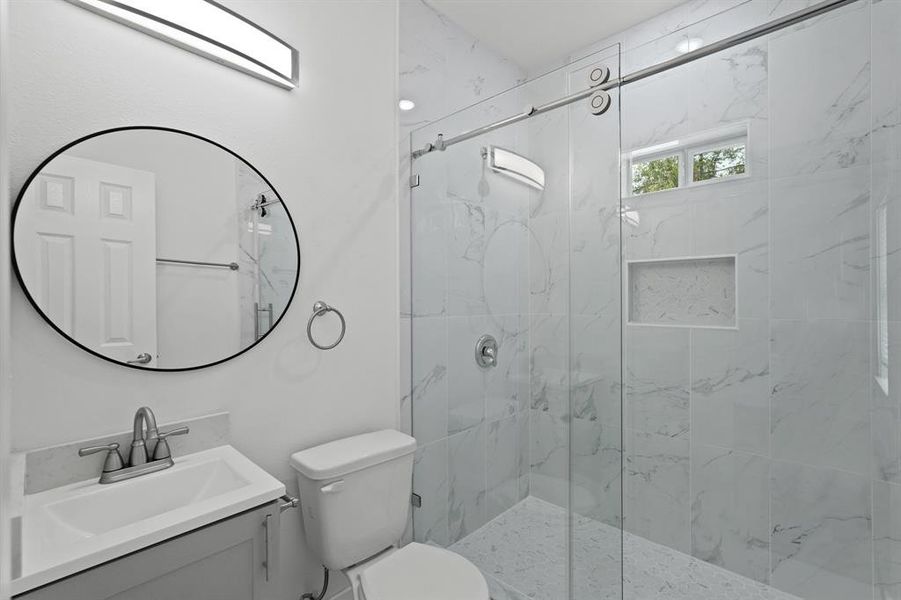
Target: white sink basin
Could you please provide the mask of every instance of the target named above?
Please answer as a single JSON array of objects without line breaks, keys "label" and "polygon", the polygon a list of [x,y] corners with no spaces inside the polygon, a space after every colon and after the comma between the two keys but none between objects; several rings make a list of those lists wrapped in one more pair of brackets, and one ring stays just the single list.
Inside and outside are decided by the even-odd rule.
[{"label": "white sink basin", "polygon": [[231,446],[223,446],[174,459],[176,464],[168,469],[120,482],[102,485],[93,480],[69,485],[25,497],[21,534],[22,564],[21,577],[12,582],[14,594],[20,593],[276,499],[285,493],[284,485],[254,464]]}]

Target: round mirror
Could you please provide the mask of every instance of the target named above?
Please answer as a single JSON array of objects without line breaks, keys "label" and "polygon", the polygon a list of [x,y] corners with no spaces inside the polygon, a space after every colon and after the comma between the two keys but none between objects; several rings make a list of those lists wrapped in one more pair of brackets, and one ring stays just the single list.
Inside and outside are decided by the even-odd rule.
[{"label": "round mirror", "polygon": [[16,274],[31,303],[54,329],[78,346],[104,359],[135,368],[168,371],[195,369],[231,359],[258,343],[277,325],[292,300],[298,281],[300,256],[296,228],[281,198],[259,171],[225,147],[193,134],[165,128],[131,127],[99,132],[67,145],[47,159],[29,178],[18,197],[13,212],[13,257]]}]

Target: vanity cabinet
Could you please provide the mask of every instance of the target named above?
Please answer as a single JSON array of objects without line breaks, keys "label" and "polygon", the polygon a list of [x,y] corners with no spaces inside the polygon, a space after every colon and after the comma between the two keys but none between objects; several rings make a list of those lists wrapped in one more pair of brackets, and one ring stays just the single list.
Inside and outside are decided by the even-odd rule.
[{"label": "vanity cabinet", "polygon": [[19,600],[264,600],[275,594],[279,520],[279,502],[272,502],[76,574],[64,579],[14,597]]}]

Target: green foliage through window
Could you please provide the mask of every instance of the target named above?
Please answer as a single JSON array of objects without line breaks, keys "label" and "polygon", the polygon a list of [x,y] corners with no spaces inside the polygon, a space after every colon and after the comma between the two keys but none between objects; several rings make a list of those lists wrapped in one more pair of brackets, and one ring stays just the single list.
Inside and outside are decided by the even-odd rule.
[{"label": "green foliage through window", "polygon": [[698,153],[693,156],[692,182],[699,182],[717,178],[727,177],[745,173],[746,166],[744,145],[737,145]]},{"label": "green foliage through window", "polygon": [[635,195],[677,188],[679,184],[679,155],[675,155],[642,162],[632,162],[632,193]]}]

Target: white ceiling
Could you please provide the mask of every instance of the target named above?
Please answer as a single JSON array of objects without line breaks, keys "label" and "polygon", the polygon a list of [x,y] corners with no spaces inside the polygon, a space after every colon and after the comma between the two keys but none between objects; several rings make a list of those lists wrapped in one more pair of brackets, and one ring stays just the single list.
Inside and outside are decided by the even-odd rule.
[{"label": "white ceiling", "polygon": [[487,45],[531,72],[567,57],[572,53],[676,6],[685,0],[426,0],[427,3]]}]

